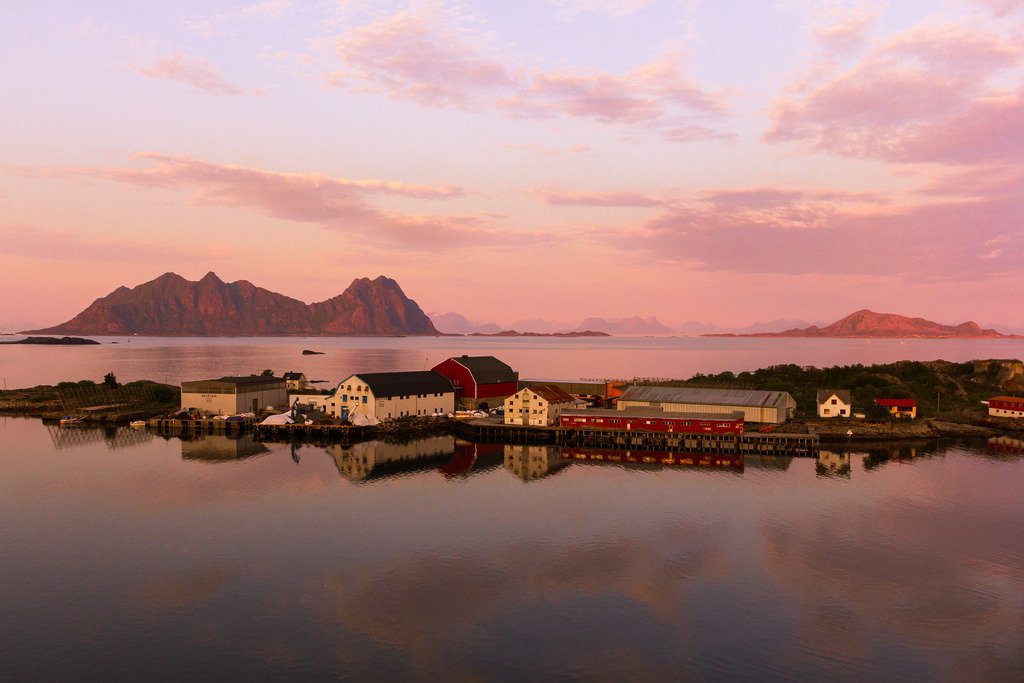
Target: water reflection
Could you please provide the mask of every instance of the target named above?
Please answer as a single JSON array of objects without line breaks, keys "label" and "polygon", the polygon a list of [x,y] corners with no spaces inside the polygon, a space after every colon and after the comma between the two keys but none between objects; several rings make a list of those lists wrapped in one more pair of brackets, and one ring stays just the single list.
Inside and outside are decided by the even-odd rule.
[{"label": "water reflection", "polygon": [[545,445],[510,445],[504,445],[504,468],[524,482],[528,482],[548,476],[567,466],[568,461],[563,459],[559,448]]},{"label": "water reflection", "polygon": [[1009,456],[1024,456],[1024,439],[1007,436],[1002,436],[998,437],[993,437],[988,440],[987,445],[988,450],[992,453]]},{"label": "water reflection", "polygon": [[851,473],[851,457],[849,453],[845,452],[837,452],[822,449],[819,452],[816,462],[816,472],[819,476],[843,478],[849,478]]},{"label": "water reflection", "polygon": [[[58,446],[38,421],[0,420],[0,454],[0,655],[6,680],[61,680],[90,675],[147,680],[202,672],[203,678],[432,680],[637,679],[680,680],[1019,680],[1024,667],[1024,498],[1024,458],[962,443],[914,445],[913,467],[884,466],[833,484],[814,459],[746,457],[743,473],[664,465],[569,459],[555,449],[470,443],[452,439],[430,445],[376,444],[366,454],[370,470],[349,483],[331,450],[304,445],[297,465],[287,444],[263,444],[270,452],[229,467],[183,461],[184,444],[174,436],[113,451],[104,439],[83,442],[71,457],[48,457]],[[908,443],[839,453],[851,459],[909,457]],[[344,464],[363,457],[352,449],[334,449]],[[190,440],[187,448],[228,441],[210,437]],[[414,474],[388,480],[396,463]]]},{"label": "water reflection", "polygon": [[930,457],[936,454],[938,446],[937,441],[907,441],[873,445],[864,448],[866,452],[863,456],[863,463],[865,470],[871,470],[890,463],[909,463],[921,457]]},{"label": "water reflection", "polygon": [[230,462],[264,454],[269,452],[267,446],[255,440],[251,434],[233,435],[229,436],[218,434],[200,434],[180,437],[182,459],[212,462]]},{"label": "water reflection", "polygon": [[115,426],[88,426],[84,425],[62,426],[49,423],[45,425],[55,450],[80,447],[94,444],[103,443],[111,450],[136,447],[153,439],[153,435],[144,430]]}]

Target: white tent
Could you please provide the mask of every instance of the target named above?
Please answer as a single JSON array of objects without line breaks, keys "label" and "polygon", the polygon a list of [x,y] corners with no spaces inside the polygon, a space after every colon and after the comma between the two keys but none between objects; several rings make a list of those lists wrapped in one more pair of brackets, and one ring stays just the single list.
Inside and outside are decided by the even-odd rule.
[{"label": "white tent", "polygon": [[284,413],[271,415],[260,423],[264,425],[282,425],[294,423],[294,420],[289,413]]}]

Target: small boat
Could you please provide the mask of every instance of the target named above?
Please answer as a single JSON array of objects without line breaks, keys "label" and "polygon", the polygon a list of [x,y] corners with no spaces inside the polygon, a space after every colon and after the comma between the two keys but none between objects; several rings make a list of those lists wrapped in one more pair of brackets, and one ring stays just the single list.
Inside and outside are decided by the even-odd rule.
[{"label": "small boat", "polygon": [[137,428],[145,428],[147,425],[146,421],[142,420],[134,420],[129,423],[130,427]]},{"label": "small boat", "polygon": [[64,415],[59,421],[60,426],[69,426],[74,425],[79,423],[84,419],[81,417],[75,417],[68,415]]}]

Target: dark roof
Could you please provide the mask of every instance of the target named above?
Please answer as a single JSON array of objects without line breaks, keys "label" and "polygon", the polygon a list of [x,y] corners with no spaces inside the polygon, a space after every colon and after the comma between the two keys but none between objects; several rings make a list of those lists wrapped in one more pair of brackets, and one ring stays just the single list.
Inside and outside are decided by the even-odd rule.
[{"label": "dark roof", "polygon": [[287,372],[283,374],[283,379],[292,381],[301,380],[304,374],[300,372]]},{"label": "dark roof", "polygon": [[427,393],[447,393],[454,392],[454,388],[450,380],[434,370],[422,371],[389,372],[375,373],[359,373],[353,376],[358,378],[367,384],[375,397],[386,397]]},{"label": "dark roof", "polygon": [[505,363],[492,356],[472,356],[465,355],[450,358],[469,370],[477,384],[492,384],[518,381],[518,373]]},{"label": "dark roof", "polygon": [[258,375],[240,377],[232,376],[227,376],[215,379],[188,381],[182,383],[183,388],[186,385],[193,386],[201,384],[211,385],[216,384],[222,386],[226,385],[237,386],[246,386],[277,383],[283,385],[283,379],[278,377]]},{"label": "dark roof", "polygon": [[892,399],[882,398],[878,398],[873,401],[879,405],[885,407],[910,408],[916,408],[916,399],[900,398]]},{"label": "dark roof", "polygon": [[842,402],[848,405],[852,405],[851,391],[843,389],[819,389],[817,392],[817,404],[821,405],[823,403],[828,400],[834,395]]}]

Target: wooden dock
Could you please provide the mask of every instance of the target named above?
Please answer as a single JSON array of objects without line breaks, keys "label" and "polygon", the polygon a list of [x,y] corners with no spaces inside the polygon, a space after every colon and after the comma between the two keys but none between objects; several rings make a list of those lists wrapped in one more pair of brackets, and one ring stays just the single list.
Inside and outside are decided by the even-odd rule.
[{"label": "wooden dock", "polygon": [[191,420],[187,419],[153,418],[148,421],[148,426],[163,434],[197,434],[206,433],[229,434],[241,434],[250,431],[257,423],[257,418],[245,418],[235,421],[208,419]]},{"label": "wooden dock", "polygon": [[322,443],[361,440],[372,438],[377,435],[380,430],[375,426],[338,425],[332,424],[310,424],[265,425],[258,424],[253,427],[254,436],[259,440],[293,442],[309,442]]},{"label": "wooden dock", "polygon": [[819,447],[819,438],[816,434],[780,433],[702,434],[649,432],[641,430],[616,430],[551,427],[532,427],[500,424],[493,420],[482,419],[453,423],[452,430],[454,434],[472,441],[525,444],[551,444],[569,448],[620,451],[643,451],[721,455],[779,455],[803,457],[816,457]]}]

